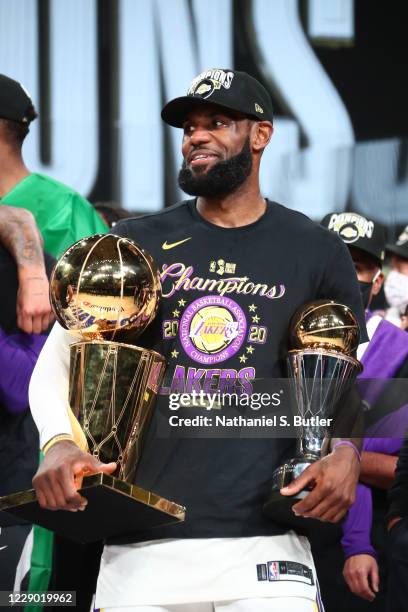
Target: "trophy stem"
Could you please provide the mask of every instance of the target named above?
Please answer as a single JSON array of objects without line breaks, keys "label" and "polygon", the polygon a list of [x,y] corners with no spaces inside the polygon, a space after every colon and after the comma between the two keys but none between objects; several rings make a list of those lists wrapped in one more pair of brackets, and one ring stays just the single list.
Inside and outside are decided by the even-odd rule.
[{"label": "trophy stem", "polygon": [[321,450],[323,438],[319,437],[308,437],[304,431],[302,437],[297,439],[297,456],[312,462],[320,459],[321,455]]}]

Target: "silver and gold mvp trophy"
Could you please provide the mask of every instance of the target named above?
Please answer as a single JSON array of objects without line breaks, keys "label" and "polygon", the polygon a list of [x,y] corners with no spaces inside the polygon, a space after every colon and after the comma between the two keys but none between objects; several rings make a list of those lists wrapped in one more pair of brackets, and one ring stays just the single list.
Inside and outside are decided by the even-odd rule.
[{"label": "silver and gold mvp trophy", "polygon": [[89,500],[84,512],[51,511],[43,509],[38,505],[33,489],[0,498],[0,516],[7,513],[55,531],[66,537],[86,542],[133,533],[144,529],[185,520],[185,508],[133,484],[136,470],[141,454],[144,435],[149,422],[166,365],[164,357],[154,351],[132,345],[135,339],[155,317],[161,293],[159,276],[151,257],[130,240],[112,235],[95,235],[79,241],[70,247],[55,265],[50,284],[51,300],[55,314],[60,324],[72,334],[83,339],[70,345],[69,415],[75,440],[82,449],[88,451],[104,463],[117,462],[117,468],[113,474],[78,475],[78,487],[81,494]]},{"label": "silver and gold mvp trophy", "polygon": [[360,332],[358,323],[353,313],[347,306],[331,301],[320,300],[303,305],[295,314],[291,322],[290,333],[290,348],[287,360],[289,373],[295,398],[295,412],[302,420],[298,432],[296,456],[289,460],[274,471],[272,479],[272,490],[268,499],[264,506],[264,513],[278,522],[289,526],[307,530],[319,522],[315,519],[296,517],[291,509],[293,505],[308,494],[310,489],[304,490],[293,496],[288,497],[280,494],[280,489],[288,485],[294,480],[309,466],[327,453],[329,447],[331,428],[324,421],[330,419],[335,420],[338,413],[342,408],[347,410],[347,406],[341,406],[340,398],[351,386],[356,376],[362,371],[362,366],[354,356],[359,343]]}]

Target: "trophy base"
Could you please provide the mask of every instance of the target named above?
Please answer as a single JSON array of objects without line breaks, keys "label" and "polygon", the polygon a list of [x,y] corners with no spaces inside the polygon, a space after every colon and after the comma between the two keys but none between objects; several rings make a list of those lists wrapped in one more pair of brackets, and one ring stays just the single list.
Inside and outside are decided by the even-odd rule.
[{"label": "trophy base", "polygon": [[300,534],[310,536],[313,534],[320,534],[327,531],[333,531],[333,524],[315,519],[295,515],[292,509],[293,505],[306,497],[312,489],[305,489],[291,496],[285,496],[280,493],[280,489],[290,484],[310,465],[317,460],[317,457],[310,456],[297,457],[291,460],[274,471],[272,479],[272,490],[268,498],[263,507],[263,513],[269,518],[289,529],[293,529]]},{"label": "trophy base", "polygon": [[55,532],[64,537],[80,542],[89,543],[112,537],[130,535],[147,529],[184,521],[186,511],[184,507],[141,488],[106,474],[98,474],[84,477],[79,492],[89,501],[85,511],[72,512],[62,510],[52,511],[41,508],[38,503],[33,489],[6,496],[0,498],[0,526],[6,526],[13,517],[31,523],[36,524]]},{"label": "trophy base", "polygon": [[290,497],[284,496],[278,491],[273,490],[270,494],[268,499],[263,507],[263,513],[269,518],[282,525],[295,530],[298,534],[306,535],[310,534],[313,530],[321,528],[325,523],[317,519],[301,517],[296,516],[292,509],[293,505],[302,500],[310,491],[306,490],[302,491]]}]

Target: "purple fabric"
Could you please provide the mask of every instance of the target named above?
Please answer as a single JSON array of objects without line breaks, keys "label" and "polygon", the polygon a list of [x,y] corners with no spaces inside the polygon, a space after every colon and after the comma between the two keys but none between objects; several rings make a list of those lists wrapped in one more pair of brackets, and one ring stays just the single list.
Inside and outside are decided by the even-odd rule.
[{"label": "purple fabric", "polygon": [[[369,379],[380,378],[385,379],[392,378],[397,371],[408,357],[408,340],[407,333],[386,320],[382,320],[378,325],[374,334],[368,345],[361,360],[365,368],[358,378],[365,379]],[[372,316],[370,312],[366,320],[369,320]]]},{"label": "purple fabric", "polygon": [[[346,558],[359,554],[370,554],[375,556],[375,551],[371,544],[370,538],[372,518],[372,503],[371,488],[359,482],[356,493],[356,501],[350,509],[342,525],[343,532],[342,545]],[[387,415],[370,427],[371,436],[380,432],[384,436],[390,435],[390,437],[374,438],[364,438],[362,451],[382,453],[389,455],[397,455],[403,443],[403,437],[392,437],[396,431],[403,431],[408,424],[408,404],[398,410]]]},{"label": "purple fabric", "polygon": [[[386,321],[381,321],[362,358],[364,370],[358,379],[370,381],[360,387],[360,392],[363,399],[372,405],[383,389],[386,380],[393,377],[408,356],[408,334],[395,326]],[[359,482],[356,493],[356,501],[350,509],[342,525],[343,531],[342,545],[346,558],[359,554],[369,554],[375,556],[375,551],[371,544],[370,538],[372,521],[372,497],[370,487]],[[397,455],[402,445],[404,432],[408,425],[408,403],[399,409],[386,415],[367,429],[367,436],[363,442],[363,451],[380,453],[390,455]],[[372,314],[368,313],[368,320]]]},{"label": "purple fabric", "polygon": [[34,335],[26,334],[22,332],[10,335],[0,329],[0,405],[5,408],[8,412],[15,414],[24,411],[28,406],[28,389],[30,378],[39,354],[46,340],[46,336],[42,335]]},{"label": "purple fabric", "polygon": [[375,549],[371,546],[370,536],[372,520],[372,495],[370,487],[360,483],[357,485],[356,500],[343,523],[343,536],[341,542],[346,559],[357,554],[369,554],[376,557]]},{"label": "purple fabric", "polygon": [[405,431],[408,426],[408,404],[405,404],[404,406],[386,415],[368,427],[366,431],[367,438],[364,439],[363,446],[363,450],[374,452],[378,452],[386,454],[398,454],[403,442]]},{"label": "purple fabric", "polygon": [[386,380],[392,378],[404,362],[408,357],[408,335],[406,332],[385,320],[382,320],[377,327],[375,333],[361,359],[364,369],[358,378],[361,382],[369,379],[369,384],[363,384],[359,386],[360,392],[364,399],[371,405],[375,402],[379,395],[382,391]]}]

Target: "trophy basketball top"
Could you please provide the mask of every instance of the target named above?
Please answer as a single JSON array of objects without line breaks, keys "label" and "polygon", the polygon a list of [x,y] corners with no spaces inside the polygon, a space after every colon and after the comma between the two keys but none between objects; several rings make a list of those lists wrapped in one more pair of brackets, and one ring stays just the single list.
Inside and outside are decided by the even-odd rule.
[{"label": "trophy basketball top", "polygon": [[346,306],[330,300],[317,300],[304,305],[296,311],[292,319],[290,331],[290,349],[295,351],[309,349],[315,350],[319,349],[351,357],[355,355],[359,343],[360,333],[358,321],[351,309]]},{"label": "trophy basketball top", "polygon": [[79,335],[85,340],[115,340],[123,342],[129,342],[140,334],[155,317],[161,293],[161,287],[158,272],[151,257],[133,242],[129,239],[110,234],[102,235],[96,234],[80,240],[71,246],[61,257],[56,264],[51,277],[50,288],[51,305],[60,324],[75,335]]}]

